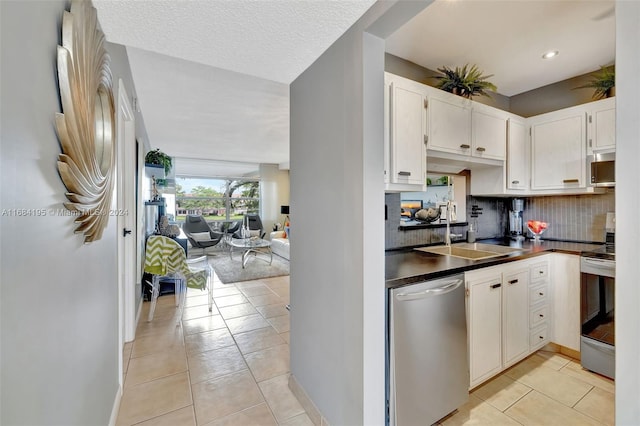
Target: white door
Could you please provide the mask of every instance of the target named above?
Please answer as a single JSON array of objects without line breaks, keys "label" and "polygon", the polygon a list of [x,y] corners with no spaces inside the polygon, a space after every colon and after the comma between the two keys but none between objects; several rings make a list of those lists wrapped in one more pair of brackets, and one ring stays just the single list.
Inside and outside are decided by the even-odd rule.
[{"label": "white door", "polygon": [[513,118],[509,118],[508,123],[507,161],[507,189],[522,190],[527,189],[528,185],[528,171],[529,156],[527,148],[526,129],[524,122]]},{"label": "white door", "polygon": [[117,109],[117,209],[113,212],[117,215],[118,249],[118,278],[119,312],[120,358],[122,354],[122,348],[124,342],[133,340],[135,331],[135,293],[136,273],[135,269],[136,255],[135,247],[136,239],[135,172],[136,151],[135,128],[135,119],[132,107],[122,80],[119,80],[116,105]]},{"label": "white door", "polygon": [[474,104],[472,111],[472,155],[476,157],[500,160],[504,160],[507,140],[507,124],[506,115],[503,111],[483,105],[478,105]]},{"label": "white door", "polygon": [[470,155],[471,149],[471,101],[442,91],[438,89],[429,90],[428,109],[428,133],[429,137],[428,141],[427,148],[431,150],[466,155]]},{"label": "white door", "polygon": [[392,121],[391,182],[411,184],[424,185],[426,177],[425,173],[424,130],[424,95],[417,90],[409,87],[401,87],[395,82],[391,84],[393,88],[393,97],[391,105],[392,115]]},{"label": "white door", "polygon": [[544,115],[543,121],[536,121],[532,126],[532,189],[552,189],[581,188],[585,187],[586,153],[585,116],[582,112],[572,109],[568,112],[552,113]]}]

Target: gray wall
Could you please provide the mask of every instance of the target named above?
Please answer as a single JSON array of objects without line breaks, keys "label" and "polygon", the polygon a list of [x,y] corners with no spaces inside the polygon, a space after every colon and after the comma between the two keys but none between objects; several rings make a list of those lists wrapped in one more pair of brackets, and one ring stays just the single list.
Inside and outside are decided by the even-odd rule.
[{"label": "gray wall", "polygon": [[[591,81],[593,72],[545,86],[510,97],[505,96],[498,93],[489,92],[490,97],[480,96],[473,97],[474,101],[495,107],[524,117],[528,117],[594,101],[592,97],[594,89],[575,89]],[[385,53],[385,71],[434,87],[438,83],[434,76],[439,74],[439,72],[431,70],[399,57]]]},{"label": "gray wall", "polygon": [[[394,13],[385,15],[397,28],[430,2],[377,2],[366,14],[290,85],[291,127],[290,137],[292,246],[291,263],[291,372],[329,422],[336,425],[384,424],[384,227],[383,140],[383,93],[384,45],[381,35],[367,36],[363,30],[387,11]],[[375,29],[381,33],[389,29],[379,20]]]},{"label": "gray wall", "polygon": [[594,101],[592,97],[594,90],[589,88],[587,89],[575,89],[589,82],[592,78],[592,72],[584,75],[576,77],[538,88],[530,91],[515,95],[510,98],[510,112],[524,117],[528,117]]},{"label": "gray wall", "polygon": [[[431,86],[435,87],[439,81],[433,77],[441,74],[437,71],[431,70],[404,59],[396,56],[389,53],[385,53],[385,71]],[[473,97],[474,101],[495,107],[504,110],[509,111],[510,107],[510,102],[509,97],[489,91],[489,97],[485,96],[477,96]]]},{"label": "gray wall", "polygon": [[637,215],[640,210],[640,145],[640,107],[638,101],[640,97],[640,10],[640,2],[632,1],[616,1],[616,57],[617,79],[616,116],[616,140],[617,144],[616,161],[616,219],[617,223],[616,244],[616,330],[616,390],[615,394],[616,404],[615,418],[618,425],[640,425],[640,362],[640,310],[640,287],[637,280],[640,275],[640,263],[638,259],[638,241],[640,241],[640,222]]},{"label": "gray wall", "polygon": [[[105,425],[109,421],[118,387],[118,314],[116,264],[116,222],[110,220],[101,240],[84,246],[81,237],[73,234],[74,226],[70,217],[47,212],[44,216],[0,216],[1,387],[1,406],[0,423],[4,425]],[[2,209],[63,209],[65,188],[57,172],[56,161],[61,149],[54,128],[54,114],[61,111],[57,85],[56,47],[60,42],[61,20],[67,1],[0,1],[1,29],[1,131],[0,146],[2,189],[0,200]]]}]

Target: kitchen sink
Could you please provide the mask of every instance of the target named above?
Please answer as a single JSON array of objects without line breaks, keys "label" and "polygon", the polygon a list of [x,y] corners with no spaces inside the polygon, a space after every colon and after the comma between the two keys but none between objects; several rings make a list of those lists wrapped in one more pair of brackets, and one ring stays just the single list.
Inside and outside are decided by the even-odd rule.
[{"label": "kitchen sink", "polygon": [[503,256],[524,251],[523,249],[519,248],[508,247],[489,244],[477,243],[463,243],[449,246],[440,246],[416,248],[416,250],[437,254],[462,258],[470,260],[480,260]]}]

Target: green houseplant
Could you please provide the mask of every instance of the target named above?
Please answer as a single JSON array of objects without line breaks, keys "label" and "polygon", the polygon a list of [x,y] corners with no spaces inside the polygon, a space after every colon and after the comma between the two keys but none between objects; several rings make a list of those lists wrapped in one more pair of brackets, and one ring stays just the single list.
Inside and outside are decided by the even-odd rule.
[{"label": "green houseplant", "polygon": [[497,91],[497,86],[486,80],[494,75],[483,75],[476,65],[469,66],[467,63],[462,68],[458,67],[452,69],[445,66],[437,70],[444,75],[434,77],[439,80],[436,87],[463,97],[470,99],[474,96],[489,96],[485,90]]},{"label": "green houseplant", "polygon": [[601,66],[600,70],[592,75],[592,80],[586,84],[575,88],[575,89],[590,88],[596,89],[591,97],[597,100],[607,98],[613,95],[613,90],[615,87],[615,68],[614,64],[609,66]]},{"label": "green houseplant", "polygon": [[158,149],[150,151],[146,154],[145,159],[145,163],[155,165],[163,166],[166,174],[168,174],[171,169],[172,165],[172,158]]}]

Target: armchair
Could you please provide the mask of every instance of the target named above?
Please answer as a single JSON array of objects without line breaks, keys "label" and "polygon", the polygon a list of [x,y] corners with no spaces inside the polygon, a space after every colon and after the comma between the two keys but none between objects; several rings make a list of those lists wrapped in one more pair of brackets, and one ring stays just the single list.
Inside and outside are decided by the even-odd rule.
[{"label": "armchair", "polygon": [[183,225],[183,230],[193,248],[197,248],[202,249],[204,255],[205,253],[205,249],[215,246],[221,241],[224,235],[223,233],[212,231],[202,215],[189,215],[185,218],[185,222]]}]

